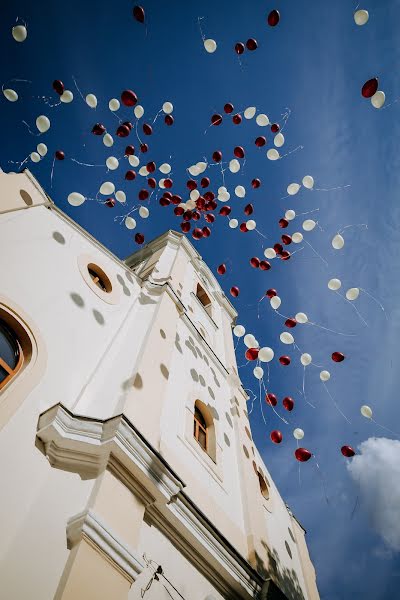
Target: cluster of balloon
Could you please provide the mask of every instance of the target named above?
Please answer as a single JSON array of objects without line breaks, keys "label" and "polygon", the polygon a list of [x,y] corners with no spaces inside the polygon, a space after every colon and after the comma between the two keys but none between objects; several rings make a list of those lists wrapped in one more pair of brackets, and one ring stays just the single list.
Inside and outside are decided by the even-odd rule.
[{"label": "cluster of balloon", "polygon": [[379,109],[384,105],[385,101],[385,93],[378,89],[378,78],[372,78],[364,83],[361,90],[361,93],[363,97],[370,100],[373,107]]},{"label": "cluster of balloon", "polygon": [[254,51],[258,48],[258,44],[257,40],[253,38],[249,38],[246,42],[245,44],[242,42],[237,42],[234,47],[234,49],[237,55],[242,55],[245,51],[246,49],[250,51]]}]

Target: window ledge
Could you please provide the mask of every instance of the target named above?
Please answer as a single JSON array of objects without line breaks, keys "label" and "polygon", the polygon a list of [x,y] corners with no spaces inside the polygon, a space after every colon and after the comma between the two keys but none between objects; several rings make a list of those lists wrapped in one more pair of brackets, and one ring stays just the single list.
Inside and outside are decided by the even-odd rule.
[{"label": "window ledge", "polygon": [[223,484],[222,470],[213,460],[202,448],[194,438],[194,436],[192,440],[186,433],[184,437],[178,434],[177,438],[178,437],[196,458],[204,467],[207,471],[219,485],[225,491]]}]

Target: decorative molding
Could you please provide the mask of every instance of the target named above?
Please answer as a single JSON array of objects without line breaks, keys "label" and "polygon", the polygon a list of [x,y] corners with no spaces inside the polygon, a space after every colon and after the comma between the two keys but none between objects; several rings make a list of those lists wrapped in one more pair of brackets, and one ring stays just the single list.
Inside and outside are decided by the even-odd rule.
[{"label": "decorative molding", "polygon": [[131,583],[135,581],[142,571],[144,566],[135,554],[131,548],[127,547],[119,537],[101,520],[99,516],[88,509],[76,515],[69,520],[67,524],[67,546],[69,550],[78,543],[81,539],[86,538],[92,542],[98,550],[118,566]]}]

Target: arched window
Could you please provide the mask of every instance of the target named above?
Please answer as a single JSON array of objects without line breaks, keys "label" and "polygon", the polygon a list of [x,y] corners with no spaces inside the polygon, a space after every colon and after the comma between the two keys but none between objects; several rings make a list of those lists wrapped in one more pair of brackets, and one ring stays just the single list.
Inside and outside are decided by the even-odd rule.
[{"label": "arched window", "polygon": [[212,317],[212,310],[211,301],[209,297],[203,287],[199,284],[197,284],[196,295],[196,296],[200,302],[203,306],[209,316]]},{"label": "arched window", "polygon": [[24,360],[24,356],[21,344],[18,336],[10,325],[0,318],[0,390],[6,386],[16,375],[23,365]]},{"label": "arched window", "polygon": [[260,491],[262,495],[265,499],[269,499],[269,490],[268,485],[264,477],[261,473],[260,471],[257,472],[259,483]]},{"label": "arched window", "polygon": [[109,279],[102,269],[96,265],[91,262],[87,267],[90,276],[92,280],[103,292],[110,293],[112,290],[112,285]]},{"label": "arched window", "polygon": [[208,430],[205,418],[199,408],[195,405],[194,420],[194,436],[197,441],[203,449],[206,453],[208,449]]}]

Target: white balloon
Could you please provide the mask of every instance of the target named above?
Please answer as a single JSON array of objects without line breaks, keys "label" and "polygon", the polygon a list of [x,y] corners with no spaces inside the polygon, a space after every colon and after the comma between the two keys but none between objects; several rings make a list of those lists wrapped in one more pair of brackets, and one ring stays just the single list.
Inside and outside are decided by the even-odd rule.
[{"label": "white balloon", "polygon": [[339,234],[336,234],[332,240],[332,245],[334,249],[338,250],[342,249],[344,245],[344,241],[343,237]]},{"label": "white balloon", "polygon": [[95,95],[93,94],[88,94],[86,97],[86,102],[90,108],[94,108],[93,109],[97,107],[97,99]]},{"label": "white balloon", "polygon": [[279,296],[275,296],[270,299],[270,304],[273,309],[276,310],[280,307],[281,303],[281,300]]},{"label": "white balloon", "polygon": [[12,35],[15,41],[20,42],[24,42],[27,37],[27,30],[25,26],[23,25],[17,25],[12,28]]},{"label": "white balloon", "polygon": [[117,158],[113,156],[111,156],[106,159],[106,165],[109,170],[115,170],[118,168],[119,164],[119,162]]},{"label": "white balloon", "polygon": [[189,167],[188,170],[190,174],[191,175],[195,177],[199,175],[200,174],[200,170],[199,169],[196,165],[193,165]]},{"label": "white balloon", "polygon": [[136,167],[138,166],[140,162],[138,157],[134,155],[129,155],[128,160],[129,164],[134,167]]},{"label": "white balloon", "polygon": [[41,158],[39,154],[36,152],[32,152],[30,155],[30,160],[31,158],[32,162],[37,163],[39,162]]},{"label": "white balloon", "polygon": [[206,39],[204,42],[204,46],[205,50],[209,53],[213,53],[216,51],[217,47],[217,43],[212,39]]},{"label": "white balloon", "polygon": [[232,159],[229,164],[229,170],[233,173],[237,173],[240,169],[240,164],[238,160],[236,159]]},{"label": "white balloon", "polygon": [[302,312],[298,312],[295,316],[296,321],[301,324],[304,324],[308,322],[308,318],[306,314]]},{"label": "white balloon", "polygon": [[245,109],[244,113],[244,117],[247,119],[251,119],[255,116],[256,112],[256,107],[249,107]]},{"label": "white balloon", "polygon": [[314,184],[314,180],[312,176],[308,175],[307,175],[303,177],[302,182],[303,186],[308,189],[313,189]]},{"label": "white balloon", "polygon": [[269,347],[264,347],[259,350],[258,357],[261,362],[271,362],[274,357],[274,351]]},{"label": "white balloon", "polygon": [[139,211],[140,218],[141,217],[145,219],[148,218],[150,213],[148,208],[144,206],[140,206]]},{"label": "white balloon", "polygon": [[259,366],[258,366],[254,368],[253,373],[256,379],[261,380],[264,374],[264,370]]},{"label": "white balloon", "polygon": [[39,131],[42,133],[47,132],[50,127],[50,121],[48,117],[44,115],[40,115],[36,120],[36,125]]},{"label": "white balloon", "polygon": [[236,325],[233,330],[233,332],[235,336],[240,338],[241,337],[245,334],[245,330],[244,326],[240,325]]},{"label": "white balloon", "polygon": [[114,143],[114,141],[112,137],[109,133],[106,133],[103,137],[103,144],[107,147],[112,147]]},{"label": "white balloon", "polygon": [[171,114],[173,111],[173,104],[170,102],[168,101],[163,103],[162,109],[165,114]]},{"label": "white balloon", "polygon": [[258,116],[257,114],[256,121],[257,125],[262,126],[267,126],[269,123],[270,122],[268,116],[264,114],[259,114]]},{"label": "white balloon", "polygon": [[302,226],[305,231],[311,231],[315,228],[316,224],[316,223],[314,220],[308,219],[303,222]]},{"label": "white balloon", "polygon": [[229,227],[233,229],[238,227],[238,220],[236,219],[230,219],[229,223]]},{"label": "white balloon", "polygon": [[346,298],[351,301],[353,301],[357,299],[359,295],[360,291],[359,288],[351,288],[346,291]]},{"label": "white balloon", "polygon": [[193,189],[190,193],[190,199],[195,201],[200,197],[200,193],[198,189]]},{"label": "white balloon", "polygon": [[37,146],[37,152],[43,157],[47,154],[48,150],[47,146],[43,143],[39,143]]},{"label": "white balloon", "polygon": [[140,119],[144,114],[144,110],[143,106],[139,105],[136,105],[134,109],[134,114],[137,119]]},{"label": "white balloon", "polygon": [[256,227],[256,221],[251,219],[247,221],[246,224],[247,229],[250,231],[254,230]]},{"label": "white balloon", "polygon": [[11,102],[14,102],[18,100],[18,94],[12,89],[7,88],[9,89],[3,89],[3,93],[6,99]]},{"label": "white balloon", "polygon": [[295,211],[291,209],[290,209],[285,212],[285,216],[286,220],[290,221],[294,219],[296,215]]},{"label": "white balloon", "polygon": [[320,372],[320,377],[321,381],[325,382],[329,380],[331,376],[329,372],[325,370],[324,370]]},{"label": "white balloon", "polygon": [[202,161],[201,161],[197,163],[196,164],[197,169],[198,167],[199,173],[203,173],[206,170],[207,166],[208,166],[206,162]]},{"label": "white balloon", "polygon": [[225,192],[227,191],[227,188],[224,186],[220,186],[218,189],[218,194],[222,194],[220,193]]},{"label": "white balloon", "polygon": [[164,185],[165,179],[166,178],[161,178],[158,183],[159,187],[162,189],[166,188],[165,187],[165,183]]},{"label": "white balloon", "polygon": [[67,199],[70,205],[75,206],[75,207],[79,206],[85,202],[85,198],[82,194],[75,192],[69,194]]},{"label": "white balloon", "polygon": [[246,334],[244,337],[244,343],[247,347],[248,348],[253,348],[258,347],[257,341],[256,340],[253,334]]},{"label": "white balloon", "polygon": [[116,191],[115,196],[118,201],[122,203],[125,203],[126,201],[126,195],[123,191],[119,190],[120,191]]},{"label": "white balloon", "polygon": [[146,177],[148,175],[148,171],[146,166],[144,164],[139,170],[138,172],[140,176]]},{"label": "white balloon", "polygon": [[336,278],[332,278],[334,279],[330,279],[328,283],[328,288],[333,291],[337,291],[341,286],[342,285],[340,280]]},{"label": "white balloon", "polygon": [[300,185],[297,183],[291,183],[287,188],[287,192],[289,195],[293,195],[297,194],[300,188]]},{"label": "white balloon", "polygon": [[274,137],[274,146],[278,148],[283,146],[285,141],[284,135],[280,132]]},{"label": "white balloon", "polygon": [[108,105],[110,110],[110,111],[114,112],[120,109],[120,103],[118,99],[114,98],[110,100]]},{"label": "white balloon", "polygon": [[293,432],[293,437],[294,435],[295,439],[300,440],[304,438],[304,431],[300,428],[295,428]]},{"label": "white balloon", "polygon": [[272,161],[278,160],[280,157],[279,152],[275,149],[272,148],[267,151],[267,158]]},{"label": "white balloon", "polygon": [[303,366],[307,366],[311,364],[312,360],[312,358],[310,354],[308,353],[303,353],[300,358],[300,361]]},{"label": "white balloon", "polygon": [[264,256],[269,259],[274,259],[276,256],[276,251],[272,248],[266,248],[264,251]]},{"label": "white balloon", "polygon": [[280,339],[282,343],[287,344],[292,344],[294,343],[294,339],[293,335],[288,332],[282,332],[280,335]]},{"label": "white balloon", "polygon": [[130,230],[134,229],[136,227],[136,223],[135,219],[129,216],[125,218],[125,226]]},{"label": "white balloon", "polygon": [[363,26],[364,25],[368,22],[369,18],[369,14],[367,10],[361,9],[357,10],[354,14],[354,19],[355,23],[359,26]]},{"label": "white balloon", "polygon": [[159,171],[164,174],[169,174],[171,171],[171,167],[168,163],[164,163],[159,167]]},{"label": "white balloon", "polygon": [[225,191],[224,191],[218,194],[218,200],[222,201],[220,202],[225,202],[229,200],[230,199],[230,195],[229,192]]},{"label": "white balloon", "polygon": [[73,93],[69,90],[65,90],[61,96],[60,97],[60,101],[64,103],[69,103],[73,101]]},{"label": "white balloon", "polygon": [[236,196],[240,198],[244,198],[246,194],[246,191],[244,187],[240,185],[238,186],[236,186],[235,191]]},{"label": "white balloon", "polygon": [[104,182],[100,187],[99,192],[103,195],[109,195],[114,193],[115,189],[115,185],[111,182],[107,181],[108,182]]},{"label": "white balloon", "polygon": [[296,243],[301,243],[303,240],[303,234],[300,232],[295,232],[292,236],[292,242],[298,244]]},{"label": "white balloon", "polygon": [[384,105],[385,101],[385,94],[383,91],[379,90],[371,97],[371,103],[373,107],[379,109]]},{"label": "white balloon", "polygon": [[186,203],[186,209],[191,210],[195,208],[196,206],[196,201],[192,199],[189,199]]},{"label": "white balloon", "polygon": [[373,413],[371,408],[367,405],[363,405],[360,409],[361,414],[366,418],[371,419]]}]

